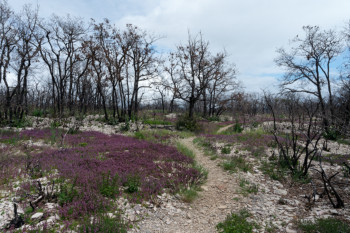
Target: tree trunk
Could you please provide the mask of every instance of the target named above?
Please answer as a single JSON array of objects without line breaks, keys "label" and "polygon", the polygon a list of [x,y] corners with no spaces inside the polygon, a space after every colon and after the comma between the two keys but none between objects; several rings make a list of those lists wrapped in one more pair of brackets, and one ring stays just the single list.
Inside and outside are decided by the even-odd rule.
[{"label": "tree trunk", "polygon": [[207,117],[207,101],[206,94],[206,90],[204,90],[203,93],[203,116],[204,118]]},{"label": "tree trunk", "polygon": [[189,118],[192,119],[193,119],[194,111],[195,104],[195,100],[194,97],[190,97],[189,104]]}]

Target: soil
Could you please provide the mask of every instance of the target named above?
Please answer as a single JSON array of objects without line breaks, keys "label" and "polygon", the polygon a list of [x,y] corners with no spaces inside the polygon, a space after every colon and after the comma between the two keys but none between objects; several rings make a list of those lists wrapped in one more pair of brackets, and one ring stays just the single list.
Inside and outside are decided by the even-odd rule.
[{"label": "soil", "polygon": [[234,125],[232,124],[225,126],[220,128],[217,132],[218,133],[220,133],[228,129]]},{"label": "soil", "polygon": [[[231,174],[225,171],[220,167],[218,166],[218,162],[212,160],[193,144],[193,137],[191,138],[181,139],[180,142],[195,153],[196,157],[195,156],[196,161],[208,171],[208,178],[206,182],[202,187],[202,191],[199,192],[199,197],[192,203],[184,203],[178,199],[176,202],[170,201],[172,206],[179,206],[180,213],[173,216],[169,215],[169,204],[166,209],[161,209],[155,213],[153,213],[137,224],[139,228],[132,231],[141,232],[212,232],[216,232],[216,225],[225,219],[228,214],[240,209],[244,205],[244,200],[235,201],[235,197],[240,197],[238,180]],[[157,216],[165,215],[164,219],[157,217]]]},{"label": "soil", "polygon": [[[203,151],[194,145],[193,138],[180,139],[180,142],[195,153],[195,160],[208,171],[208,178],[202,189],[199,193],[199,197],[192,203],[186,203],[180,200],[179,196],[172,197],[164,195],[160,197],[161,201],[160,208],[152,208],[147,211],[147,216],[141,220],[135,222],[138,227],[130,231],[133,232],[167,232],[171,233],[190,232],[217,232],[216,225],[220,222],[224,221],[228,214],[244,209],[248,210],[253,215],[247,220],[256,222],[260,227],[260,229],[255,229],[256,232],[283,232],[294,233],[298,232],[296,224],[302,219],[313,220],[317,218],[324,218],[337,216],[349,221],[349,217],[350,211],[347,196],[344,196],[346,208],[336,210],[330,204],[327,198],[316,196],[316,200],[311,208],[310,204],[306,196],[312,194],[312,189],[307,185],[292,184],[289,182],[282,183],[276,180],[272,180],[260,171],[260,161],[244,152],[240,152],[252,165],[253,169],[252,173],[239,171],[235,173],[226,172],[219,166],[223,159],[212,160],[202,152]],[[258,188],[257,192],[248,194],[243,192],[240,183],[243,179]],[[229,125],[220,129],[223,131],[233,125]],[[232,151],[240,148],[235,146]],[[332,169],[339,170],[340,166]]]}]

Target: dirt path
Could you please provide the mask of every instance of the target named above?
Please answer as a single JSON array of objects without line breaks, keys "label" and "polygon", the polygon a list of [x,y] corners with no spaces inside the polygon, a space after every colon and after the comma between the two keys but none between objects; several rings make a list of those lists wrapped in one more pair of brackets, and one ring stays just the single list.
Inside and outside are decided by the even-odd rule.
[{"label": "dirt path", "polygon": [[150,212],[148,217],[139,223],[139,230],[133,230],[140,232],[207,232],[216,232],[216,225],[225,219],[227,214],[240,209],[241,205],[244,205],[244,201],[241,198],[238,202],[233,198],[242,196],[239,193],[239,186],[236,179],[233,175],[226,172],[220,167],[218,165],[218,161],[212,160],[207,156],[193,144],[193,137],[191,138],[181,139],[180,142],[190,149],[194,151],[196,161],[208,171],[208,177],[207,181],[202,187],[203,190],[199,192],[199,196],[194,202],[190,204],[174,199],[165,201],[165,207]]},{"label": "dirt path", "polygon": [[216,132],[219,133],[220,133],[224,131],[233,126],[233,124],[231,124],[226,126],[225,126],[221,128]]}]

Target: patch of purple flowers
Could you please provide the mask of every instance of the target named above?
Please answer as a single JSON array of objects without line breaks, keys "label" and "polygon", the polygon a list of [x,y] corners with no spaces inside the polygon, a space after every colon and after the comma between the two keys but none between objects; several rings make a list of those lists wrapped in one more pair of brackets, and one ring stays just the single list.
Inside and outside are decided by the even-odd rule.
[{"label": "patch of purple flowers", "polygon": [[[98,132],[85,132],[73,135],[67,135],[65,140],[66,148],[58,150],[56,149],[47,149],[37,154],[33,155],[33,158],[40,161],[41,167],[44,171],[57,170],[61,179],[67,180],[76,187],[78,194],[73,197],[70,201],[63,204],[60,210],[61,215],[66,218],[76,218],[108,208],[110,200],[101,194],[101,189],[106,181],[112,183],[114,177],[118,178],[113,185],[127,189],[131,186],[138,186],[133,188],[133,192],[125,194],[131,201],[142,201],[162,192],[166,189],[171,192],[175,192],[183,185],[190,184],[199,178],[200,173],[192,167],[193,161],[192,159],[178,152],[175,148],[160,144],[157,144],[139,140],[129,137],[118,135],[109,136]],[[26,132],[26,136],[42,138],[44,132]],[[123,188],[119,188],[119,192],[113,193],[117,196],[123,194]]]},{"label": "patch of purple flowers", "polygon": [[12,181],[23,173],[23,169],[19,168],[24,165],[23,158],[22,156],[14,155],[12,148],[13,150],[13,148],[9,146],[5,146],[1,148],[0,149],[0,187],[9,185],[11,181]]},{"label": "patch of purple flowers", "polygon": [[[63,149],[44,147],[39,150],[35,147],[28,148],[32,160],[40,163],[40,168],[43,172],[44,176],[54,170],[59,173],[49,177],[50,181],[61,187],[57,199],[60,205],[59,212],[68,227],[71,223],[71,219],[80,219],[85,216],[90,216],[113,208],[112,200],[122,195],[135,202],[152,199],[152,197],[165,191],[175,193],[183,186],[192,185],[199,180],[201,175],[199,171],[193,168],[194,160],[182,154],[172,147],[140,140],[134,138],[118,135],[107,135],[97,132],[83,132],[75,134],[67,134],[64,142]],[[0,181],[4,184],[25,173],[26,161],[24,155],[10,156],[12,146],[6,146],[0,149],[1,156],[0,161]],[[16,136],[18,140],[46,140],[55,135],[59,137],[63,133],[55,129],[25,130],[16,135],[2,135],[1,140]]]}]

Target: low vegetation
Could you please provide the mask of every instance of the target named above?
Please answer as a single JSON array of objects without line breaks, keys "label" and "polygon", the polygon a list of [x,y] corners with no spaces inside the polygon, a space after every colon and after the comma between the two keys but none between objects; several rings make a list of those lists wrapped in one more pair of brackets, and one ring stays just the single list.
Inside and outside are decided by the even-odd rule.
[{"label": "low vegetation", "polygon": [[226,170],[233,172],[238,172],[236,171],[240,170],[244,172],[252,171],[252,167],[251,164],[249,164],[243,156],[234,156],[222,162],[222,167]]},{"label": "low vegetation", "polygon": [[144,140],[155,143],[169,144],[176,139],[181,138],[185,138],[195,135],[191,132],[187,131],[172,131],[164,129],[157,129],[155,130],[142,130],[134,132],[133,136],[138,139],[143,140]]},{"label": "low vegetation", "polygon": [[[318,204],[339,210],[338,219],[317,219],[313,222],[299,222],[299,230],[306,232],[350,232],[349,225],[340,219],[348,209],[350,193],[348,186],[350,174],[349,156],[350,136],[350,21],[340,33],[335,30],[324,30],[317,26],[303,26],[303,33],[292,40],[289,49],[281,48],[277,50],[276,64],[286,72],[281,77],[279,94],[245,92],[236,79],[238,68],[228,60],[228,52],[212,50],[202,34],[188,35],[186,42],[175,46],[168,54],[159,53],[157,42],[161,38],[129,23],[122,29],[107,19],[99,22],[92,19],[88,22],[74,16],[43,18],[39,16],[39,10],[27,5],[17,14],[6,0],[0,0],[0,199],[13,207],[13,216],[0,231],[49,232],[61,231],[88,232],[127,232],[136,220],[126,220],[119,199],[128,203],[158,207],[157,198],[165,193],[181,198],[186,202],[194,202],[209,172],[197,162],[194,151],[179,142],[179,138],[196,137],[193,142],[201,147],[206,155],[224,170],[221,174],[238,176],[236,200],[256,197],[263,190],[271,190],[251,180],[260,174],[266,186],[273,184],[273,192],[305,204],[302,209],[312,210]],[[215,228],[220,232],[252,232],[259,231],[252,215],[246,210],[231,214]],[[39,220],[32,219],[33,214],[43,213],[42,220],[49,219],[44,207],[46,203],[54,204],[55,211],[59,216],[53,227],[39,226]],[[268,222],[262,231],[273,231],[276,227]],[[9,214],[2,211],[0,221]],[[286,200],[281,197],[279,204],[287,204]],[[22,229],[23,224],[34,229]],[[291,219],[287,224],[295,225]],[[19,214],[17,208],[25,211]],[[334,68],[339,66],[340,73]]]},{"label": "low vegetation", "polygon": [[[10,185],[11,180],[23,179],[20,191],[23,198],[22,204],[30,207],[30,202],[26,197],[39,195],[42,185],[35,180],[44,176],[52,187],[59,186],[59,192],[53,192],[45,197],[51,200],[55,200],[59,205],[59,213],[68,228],[74,227],[76,221],[80,222],[88,217],[97,215],[96,220],[96,225],[89,225],[85,227],[97,229],[101,223],[104,227],[108,225],[124,225],[102,215],[107,211],[117,211],[118,207],[113,204],[112,200],[122,196],[126,197],[132,202],[141,202],[165,191],[172,193],[179,192],[185,188],[189,190],[199,185],[205,178],[207,174],[193,159],[194,155],[191,151],[179,144],[177,149],[165,145],[152,143],[118,135],[109,136],[98,132],[83,132],[74,134],[66,134],[64,149],[47,148],[37,151],[35,147],[28,147],[24,154],[16,157],[6,155],[6,150],[11,150],[11,147],[4,147],[1,159],[1,167],[7,168],[1,172],[2,187]],[[0,141],[7,142],[8,138],[17,137],[18,142],[30,139],[34,141],[50,139],[53,134],[62,137],[59,130],[54,131],[48,130],[25,130],[17,134],[3,133]],[[191,199],[193,195],[186,191],[187,200]],[[172,174],[170,178],[167,174]]]},{"label": "low vegetation", "polygon": [[233,213],[229,214],[223,222],[219,223],[216,227],[219,233],[231,233],[233,232],[238,233],[252,233],[254,229],[255,229],[259,228],[257,224],[251,221],[247,221],[247,220],[251,215],[248,211],[243,209],[237,213]]},{"label": "low vegetation", "polygon": [[318,219],[314,221],[316,222],[306,221],[302,221],[299,223],[299,227],[303,232],[308,233],[317,233],[315,232],[322,233],[331,233],[329,232],[345,233],[350,232],[350,225],[338,219],[331,218],[328,218],[324,219]]},{"label": "low vegetation", "polygon": [[241,192],[243,195],[244,196],[248,196],[250,194],[257,194],[259,190],[258,185],[250,182],[247,180],[243,178],[239,180],[239,185],[241,188]]}]

